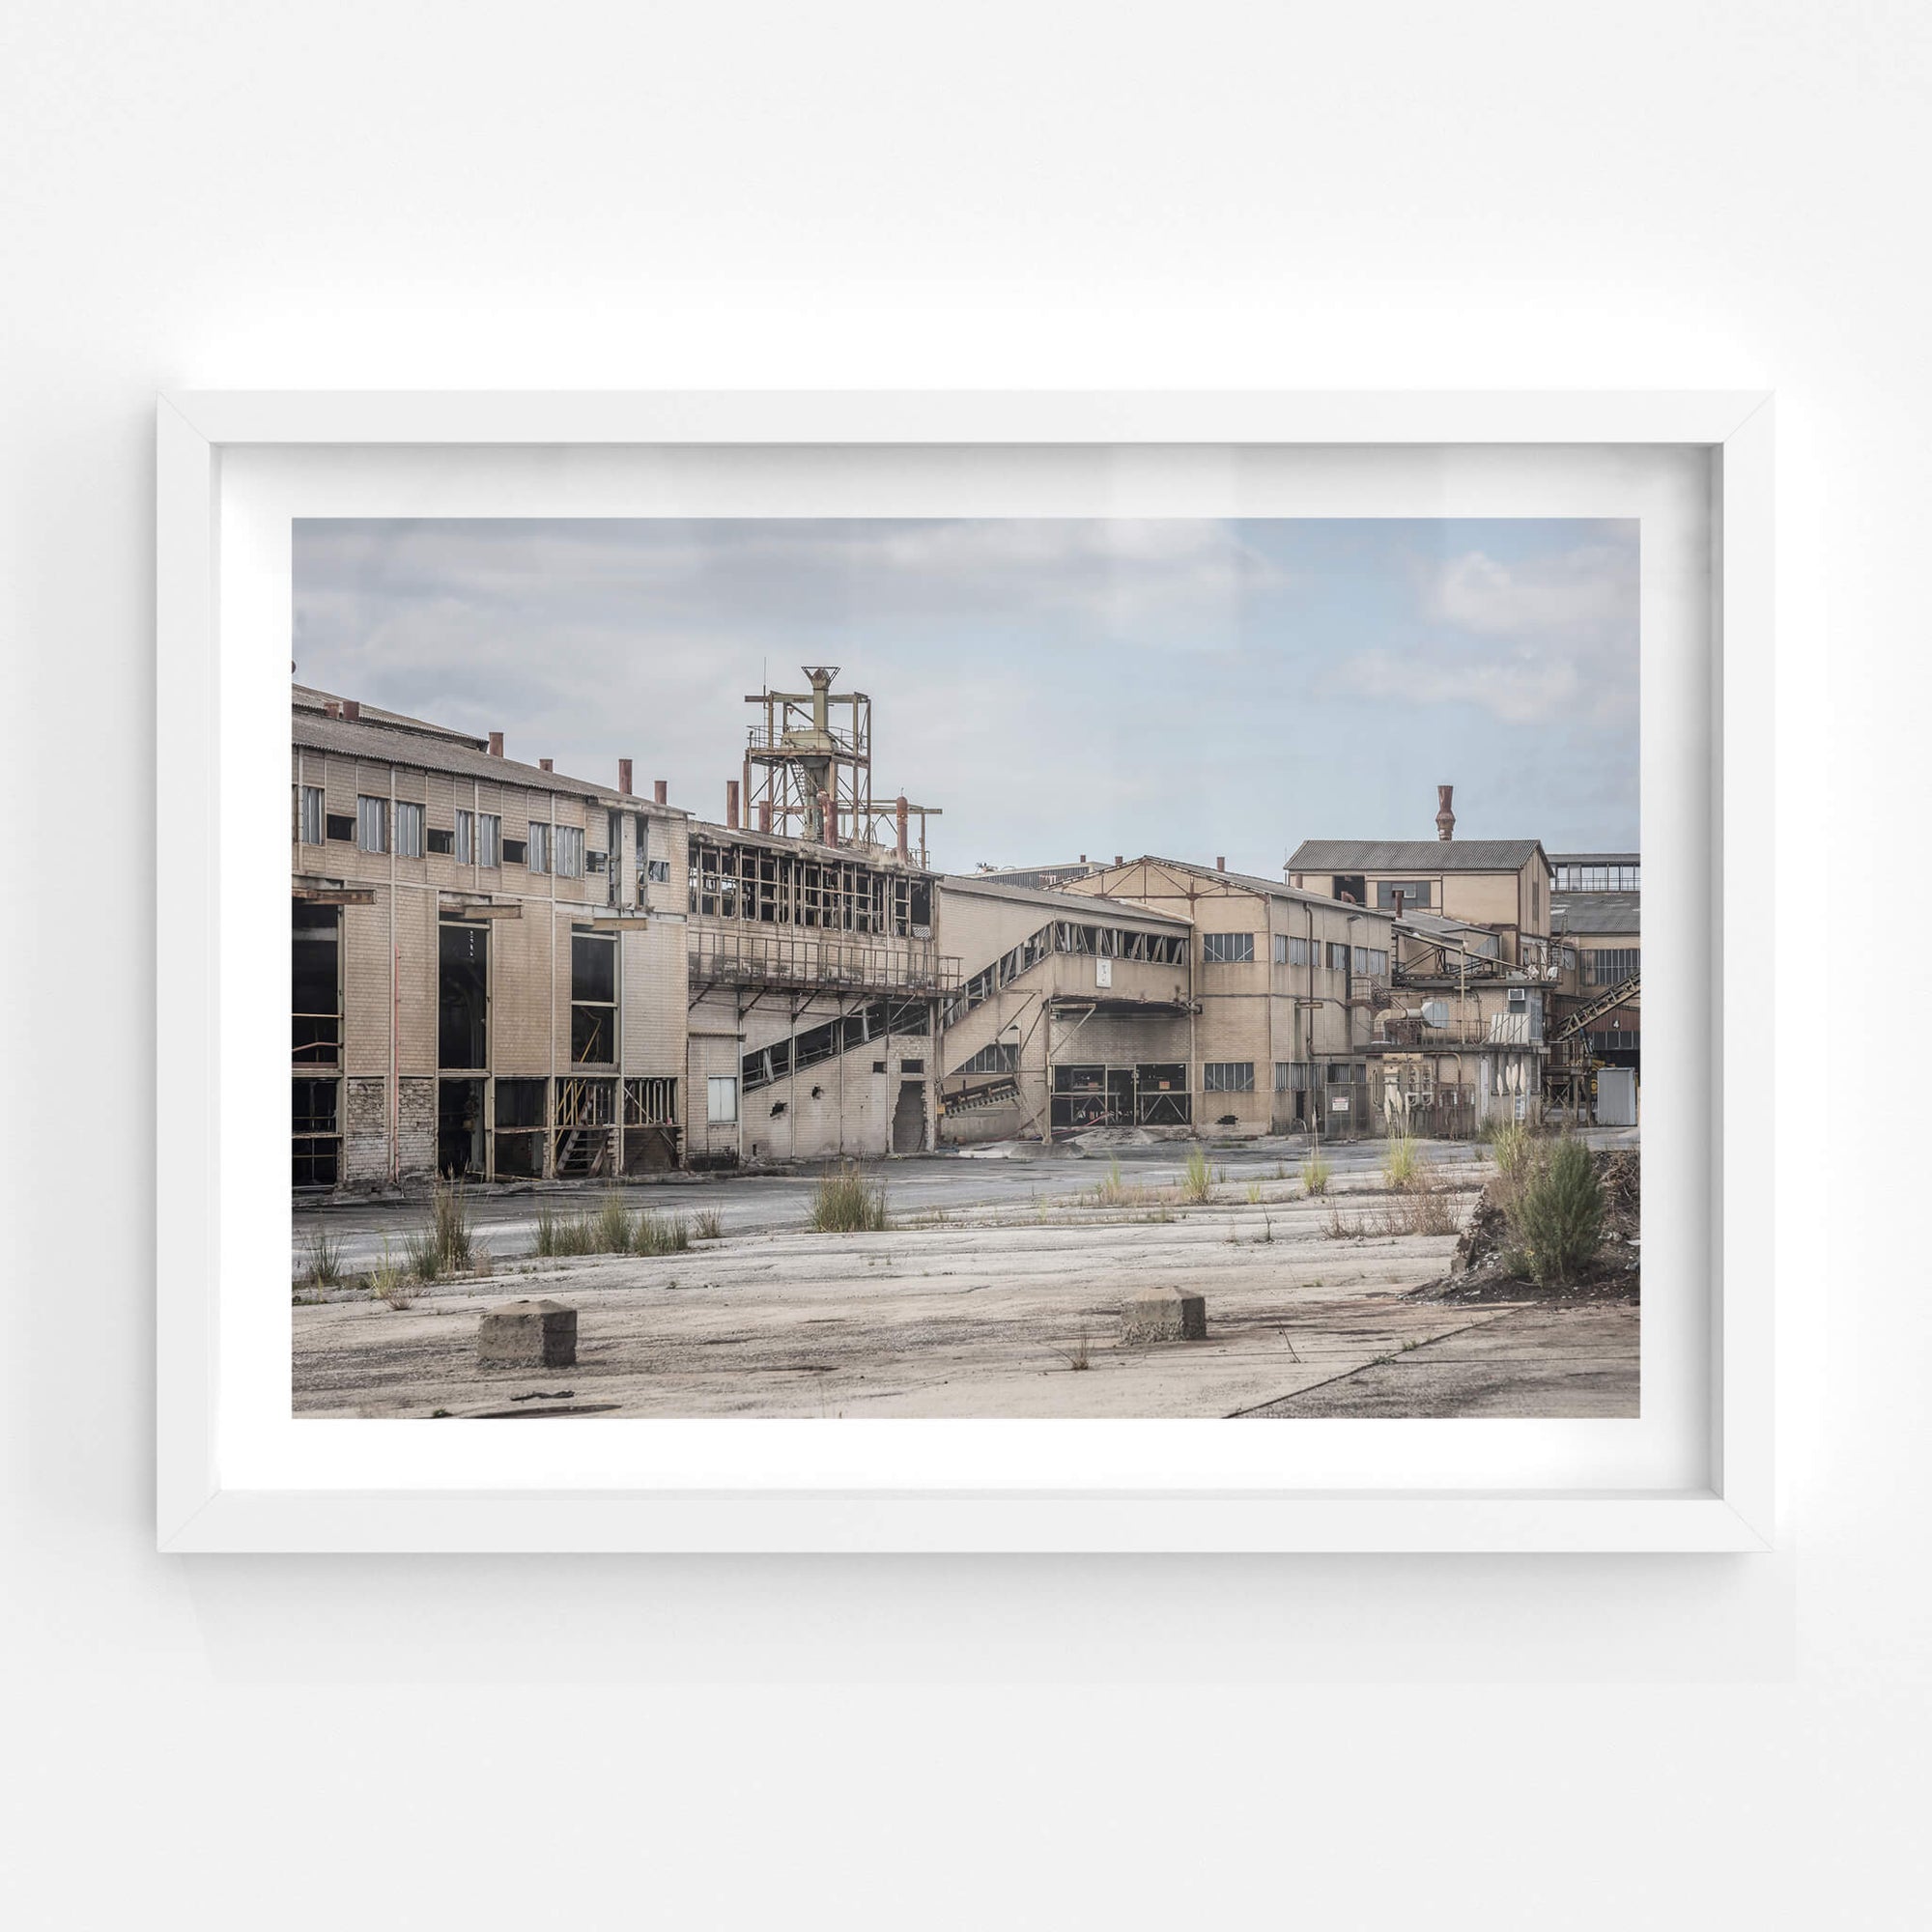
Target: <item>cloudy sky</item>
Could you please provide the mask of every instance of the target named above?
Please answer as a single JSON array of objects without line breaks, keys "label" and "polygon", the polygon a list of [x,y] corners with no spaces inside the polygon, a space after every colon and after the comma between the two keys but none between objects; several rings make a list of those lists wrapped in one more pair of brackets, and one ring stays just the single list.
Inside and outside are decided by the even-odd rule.
[{"label": "cloudy sky", "polygon": [[800,666],[824,662],[873,698],[874,799],[907,795],[945,811],[932,825],[934,861],[953,870],[1153,850],[1273,875],[1301,838],[1432,838],[1436,782],[1455,782],[1459,837],[1540,837],[1549,850],[1635,848],[1638,841],[1637,525],[1565,521],[327,521],[295,525],[295,643],[298,681],[367,702],[506,737],[509,755],[607,781],[623,754],[700,815],[719,819],[752,716],[742,697],[764,684],[801,690]]}]

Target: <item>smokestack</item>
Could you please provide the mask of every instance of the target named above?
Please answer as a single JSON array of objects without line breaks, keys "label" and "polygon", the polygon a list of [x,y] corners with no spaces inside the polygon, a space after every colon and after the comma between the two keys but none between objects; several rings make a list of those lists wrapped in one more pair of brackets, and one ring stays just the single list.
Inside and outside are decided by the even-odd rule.
[{"label": "smokestack", "polygon": [[617,789],[620,795],[628,797],[633,794],[633,760],[628,757],[620,757],[617,762]]},{"label": "smokestack", "polygon": [[654,780],[654,802],[659,805],[668,805],[668,781],[663,779]]},{"label": "smokestack", "polygon": [[490,755],[499,757],[504,756],[504,736],[501,730],[494,730],[488,733],[488,747]]},{"label": "smokestack", "polygon": [[828,791],[821,790],[817,796],[824,840],[827,845],[837,847],[838,843],[838,828],[831,795]]},{"label": "smokestack", "polygon": [[554,772],[554,762],[551,757],[546,756],[539,759],[539,768],[545,772]]},{"label": "smokestack", "polygon": [[344,699],[342,706],[342,714],[345,719],[351,721],[358,721],[360,716],[360,707],[359,700],[350,699]]},{"label": "smokestack", "polygon": [[1398,922],[1403,918],[1405,894],[1402,889],[1398,888],[1393,893],[1393,907],[1394,917]]},{"label": "smokestack", "polygon": [[1444,842],[1452,840],[1456,820],[1452,808],[1453,784],[1438,784],[1438,809],[1435,819],[1439,839]]},{"label": "smokestack", "polygon": [[899,794],[895,802],[896,846],[898,860],[903,864],[909,862],[909,804],[904,794]]},{"label": "smokestack", "polygon": [[768,835],[772,832],[773,810],[772,802],[768,799],[761,799],[757,805],[758,831]]},{"label": "smokestack", "polygon": [[725,824],[727,829],[739,830],[739,804],[740,781],[733,779],[725,781]]}]

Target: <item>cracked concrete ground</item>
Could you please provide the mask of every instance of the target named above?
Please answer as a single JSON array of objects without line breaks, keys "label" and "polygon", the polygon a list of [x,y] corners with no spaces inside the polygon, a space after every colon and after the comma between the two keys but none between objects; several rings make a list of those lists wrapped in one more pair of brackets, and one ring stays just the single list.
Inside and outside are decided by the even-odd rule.
[{"label": "cracked concrete ground", "polygon": [[[1312,1199],[1269,1158],[1228,1163],[1208,1204],[1185,1207],[1170,1197],[1167,1175],[1179,1158],[1122,1164],[1129,1199],[1103,1205],[1094,1192],[1107,1164],[1051,1158],[976,1191],[964,1162],[936,1205],[887,1233],[822,1236],[799,1229],[800,1183],[773,1181],[784,1215],[739,1208],[740,1232],[671,1256],[500,1261],[490,1279],[439,1284],[403,1311],[360,1295],[294,1308],[293,1403],[299,1415],[468,1415],[1076,1417],[1392,1415],[1635,1416],[1638,1312],[1633,1305],[1558,1311],[1521,1304],[1459,1307],[1403,1301],[1404,1291],[1448,1270],[1453,1236],[1330,1234],[1335,1215],[1354,1227],[1384,1206],[1370,1151],[1341,1167],[1329,1198]],[[580,1310],[578,1365],[568,1371],[482,1371],[475,1363],[477,1319],[487,1306],[533,1293],[557,1297]],[[1131,1349],[1120,1340],[1120,1302],[1146,1286],[1182,1287],[1207,1296],[1208,1339]],[[1463,1148],[1445,1151],[1438,1171],[1464,1214],[1489,1169]],[[895,1217],[923,1198],[888,1171]]]}]

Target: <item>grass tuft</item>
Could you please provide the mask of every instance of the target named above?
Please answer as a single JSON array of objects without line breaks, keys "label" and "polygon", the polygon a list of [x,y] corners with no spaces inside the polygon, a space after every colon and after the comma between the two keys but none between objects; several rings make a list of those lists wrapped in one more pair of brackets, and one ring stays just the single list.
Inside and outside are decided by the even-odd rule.
[{"label": "grass tuft", "polygon": [[393,1310],[399,1311],[412,1306],[417,1295],[419,1277],[414,1274],[412,1265],[398,1264],[392,1256],[388,1241],[385,1236],[382,1259],[369,1277],[372,1293]]},{"label": "grass tuft", "polygon": [[1179,1183],[1180,1197],[1183,1202],[1196,1205],[1205,1203],[1211,1197],[1212,1176],[1208,1159],[1203,1150],[1197,1148],[1190,1151],[1182,1170]]},{"label": "grass tuft", "polygon": [[1301,1163],[1300,1174],[1306,1193],[1311,1196],[1321,1196],[1326,1193],[1332,1174],[1332,1166],[1322,1155],[1319,1149],[1313,1149]]},{"label": "grass tuft", "polygon": [[343,1280],[341,1240],[325,1229],[317,1228],[310,1233],[306,1244],[307,1264],[307,1280],[316,1290],[339,1288]]},{"label": "grass tuft", "polygon": [[722,1217],[717,1209],[710,1209],[698,1213],[693,1217],[691,1225],[691,1238],[702,1240],[718,1240],[723,1238]]},{"label": "grass tuft", "polygon": [[[888,1227],[885,1182],[869,1179],[859,1166],[848,1164],[818,1179],[809,1219],[811,1230],[822,1233],[879,1232]],[[1041,1202],[1039,1218],[1044,1218],[1044,1206]]]},{"label": "grass tuft", "polygon": [[691,1226],[684,1216],[647,1212],[638,1217],[633,1231],[632,1251],[643,1256],[659,1256],[688,1251],[691,1244]]},{"label": "grass tuft", "polygon": [[1390,1134],[1384,1150],[1382,1164],[1388,1183],[1393,1189],[1406,1190],[1415,1187],[1424,1176],[1428,1163],[1420,1145],[1413,1134],[1404,1131]]}]

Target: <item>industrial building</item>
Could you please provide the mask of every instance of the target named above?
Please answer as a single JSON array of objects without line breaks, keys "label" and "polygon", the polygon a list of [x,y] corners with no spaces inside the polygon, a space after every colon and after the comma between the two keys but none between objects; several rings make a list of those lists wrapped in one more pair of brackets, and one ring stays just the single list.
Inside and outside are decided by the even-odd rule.
[{"label": "industrial building", "polygon": [[475,735],[298,686],[292,696],[292,1176],[298,1188],[388,1187],[441,1173],[484,1180],[603,1179],[670,1169],[907,1153],[992,1139],[1049,1138],[1098,1128],[1356,1136],[1398,1123],[1436,1133],[1469,1132],[1499,1109],[1524,1115],[1561,1087],[1577,1099],[1604,1064],[1635,1065],[1636,894],[1589,883],[1550,899],[1550,864],[1537,840],[1456,841],[1446,786],[1435,841],[1307,841],[1279,881],[1160,856],[943,876],[928,862],[929,806],[873,799],[871,699],[811,666],[803,691],[760,691],[721,822],[634,791],[629,758],[609,786],[507,757],[502,732]]}]

